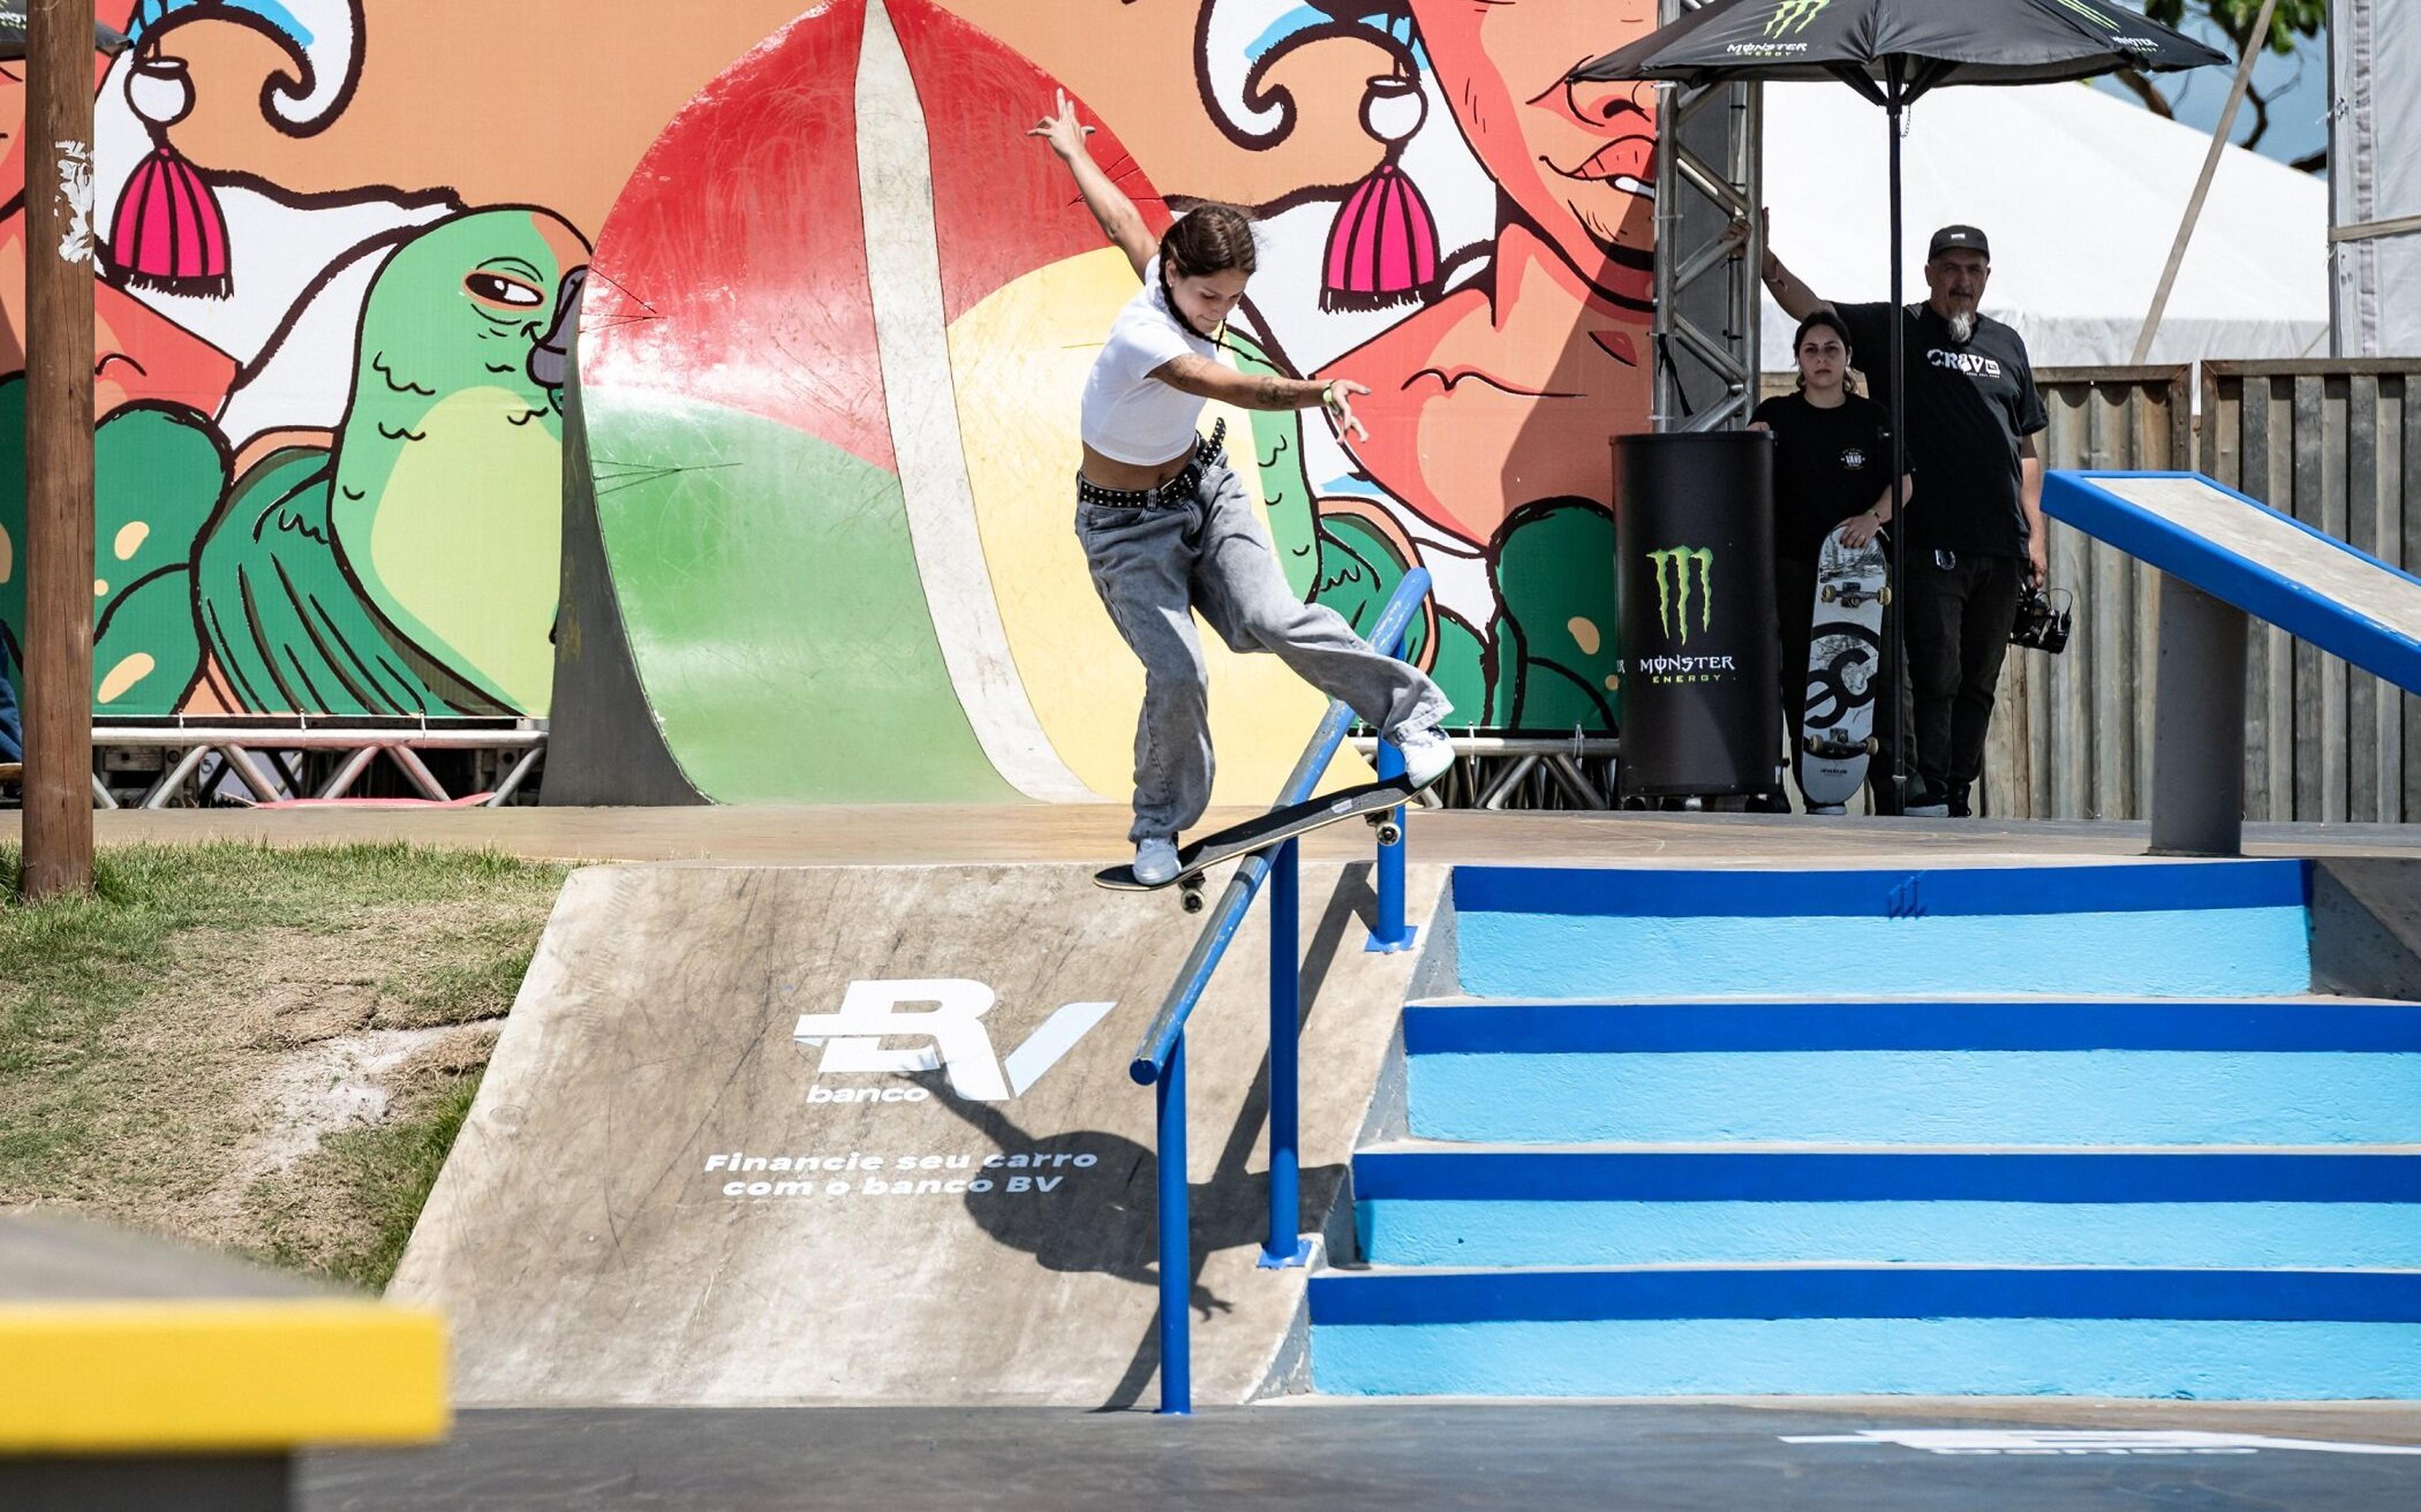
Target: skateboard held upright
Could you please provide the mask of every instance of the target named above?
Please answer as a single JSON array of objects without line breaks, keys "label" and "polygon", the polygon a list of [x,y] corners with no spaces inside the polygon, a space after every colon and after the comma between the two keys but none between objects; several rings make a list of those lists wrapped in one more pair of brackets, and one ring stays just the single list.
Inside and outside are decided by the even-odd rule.
[{"label": "skateboard held upright", "polygon": [[1872,733],[1880,681],[1882,610],[1889,601],[1887,556],[1879,539],[1862,548],[1849,546],[1838,529],[1825,538],[1819,558],[1803,727],[1800,783],[1811,810],[1838,810],[1858,791],[1878,744]]}]

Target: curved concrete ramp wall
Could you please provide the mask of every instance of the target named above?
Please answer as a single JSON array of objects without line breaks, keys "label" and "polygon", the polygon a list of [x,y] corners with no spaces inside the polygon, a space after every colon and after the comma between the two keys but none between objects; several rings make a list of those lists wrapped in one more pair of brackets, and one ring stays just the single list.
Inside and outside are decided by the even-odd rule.
[{"label": "curved concrete ramp wall", "polygon": [[[608,221],[582,324],[584,397],[597,521],[637,672],[665,741],[695,789],[717,800],[1086,802],[1127,795],[1142,673],[1094,597],[1072,532],[1075,407],[1086,371],[1117,310],[1139,286],[1068,186],[1064,168],[1022,132],[1053,99],[1053,80],[984,34],[922,0],[842,0],[814,9],[730,69],[676,118],[642,164]],[[1237,658],[1213,642],[1210,656],[1225,802],[1266,802],[1324,702],[1269,657]],[[1094,148],[1161,226],[1166,213],[1114,137],[1101,132]]]},{"label": "curved concrete ramp wall", "polygon": [[[457,1342],[457,1395],[463,1405],[913,1402],[1125,1405],[1147,1400],[1157,1369],[1153,1095],[1127,1078],[1126,1061],[1195,933],[1168,896],[1102,894],[1081,867],[1055,866],[787,869],[686,866],[583,869],[569,881],[473,1109],[398,1270],[393,1295],[443,1306]],[[1273,1378],[1299,1313],[1305,1271],[1255,1269],[1265,1212],[1266,912],[1257,909],[1192,1023],[1189,1147],[1196,1257],[1195,1390],[1204,1402],[1246,1400]],[[1304,1227],[1329,1217],[1413,969],[1413,957],[1367,955],[1367,868],[1304,869]],[[1413,912],[1425,918],[1441,888],[1441,869],[1414,868]]]},{"label": "curved concrete ramp wall", "polygon": [[[1227,333],[1240,370],[1363,382],[1368,438],[1339,437],[1316,413],[1227,413],[1229,455],[1294,591],[1367,628],[1411,568],[1427,569],[1435,591],[1407,647],[1450,696],[1455,725],[1559,736],[1613,730],[1622,700],[1607,438],[1647,425],[1653,225],[1651,100],[1630,86],[1575,96],[1563,83],[1572,59],[1652,24],[1569,0],[1488,7],[1436,0],[1351,9],[1263,1],[1180,6],[1096,0],[825,0],[727,69],[664,129],[600,231],[580,327],[596,544],[572,533],[576,578],[610,574],[651,732],[614,710],[603,740],[640,750],[660,736],[691,790],[719,801],[890,802],[1124,799],[1142,675],[1095,598],[1071,534],[1079,392],[1116,311],[1139,287],[1048,152],[1025,134],[1063,85],[1099,132],[1091,148],[1157,227],[1168,201],[1230,200],[1260,215],[1258,272]],[[1236,657],[1206,633],[1223,803],[1263,803],[1275,788],[1320,700],[1268,657]],[[576,787],[583,802],[645,802],[659,787],[633,776],[626,794]],[[581,708],[559,706],[566,740],[591,727]]]}]

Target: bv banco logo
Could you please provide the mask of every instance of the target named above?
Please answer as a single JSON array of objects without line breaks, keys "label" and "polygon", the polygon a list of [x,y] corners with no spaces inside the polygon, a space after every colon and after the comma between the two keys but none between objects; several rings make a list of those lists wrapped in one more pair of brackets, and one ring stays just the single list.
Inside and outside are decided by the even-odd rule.
[{"label": "bv banco logo", "polygon": [[1698,627],[1703,632],[1711,625],[1711,576],[1715,554],[1711,549],[1677,547],[1645,553],[1655,575],[1661,631],[1686,646],[1694,598],[1696,603]]},{"label": "bv banco logo", "polygon": [[[1004,1059],[997,1056],[982,1018],[993,1007],[997,996],[988,985],[969,979],[852,980],[837,1013],[800,1015],[792,1034],[797,1043],[822,1047],[817,1072],[908,1074],[945,1068],[952,1091],[969,1100],[1004,1101],[1024,1093],[1116,1005],[1109,1002],[1065,1004]],[[880,1101],[879,1089],[864,1087],[856,1097],[811,1097],[811,1100]],[[926,1041],[911,1048],[882,1049],[885,1038]]]}]

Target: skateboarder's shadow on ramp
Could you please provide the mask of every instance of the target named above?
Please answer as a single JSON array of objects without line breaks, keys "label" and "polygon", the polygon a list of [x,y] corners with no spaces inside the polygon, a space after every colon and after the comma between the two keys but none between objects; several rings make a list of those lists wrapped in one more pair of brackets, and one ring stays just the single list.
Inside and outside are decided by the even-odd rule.
[{"label": "skateboarder's shadow on ramp", "polygon": [[[1003,1104],[966,1100],[950,1094],[939,1070],[914,1076],[943,1105],[981,1132],[1005,1157],[1028,1156],[1026,1167],[989,1166],[992,1190],[964,1196],[967,1212],[996,1242],[1030,1253],[1048,1270],[1101,1272],[1144,1286],[1157,1288],[1157,1160],[1154,1150],[1123,1135],[1094,1129],[1032,1136],[1008,1116]],[[1262,1142],[1269,1103],[1269,1061],[1265,1052],[1208,1181],[1189,1183],[1192,1307],[1202,1319],[1233,1307],[1202,1283],[1202,1269],[1210,1252],[1260,1244],[1267,1232],[1267,1177],[1247,1174],[1247,1161]],[[1345,868],[1304,949],[1301,998],[1305,1022],[1318,1006],[1320,990],[1349,930],[1376,912],[1367,865]],[[1122,1411],[1137,1402],[1159,1364],[1157,1327],[1146,1331],[1126,1371],[1102,1406]],[[1300,1172],[1302,1212],[1316,1219],[1328,1211],[1343,1186],[1345,1165],[1304,1166]],[[1033,1182],[1062,1177],[1061,1187],[1010,1190],[1011,1180],[1022,1177]],[[1086,1167],[1073,1163],[1083,1154],[1097,1158]]]}]

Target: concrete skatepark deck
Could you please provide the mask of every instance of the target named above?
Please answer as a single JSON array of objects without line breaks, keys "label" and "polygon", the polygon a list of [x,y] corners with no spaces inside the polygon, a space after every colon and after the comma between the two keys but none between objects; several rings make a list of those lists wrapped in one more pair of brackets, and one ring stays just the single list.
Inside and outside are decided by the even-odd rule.
[{"label": "concrete skatepark deck", "polygon": [[[675,865],[581,870],[565,888],[464,1129],[416,1229],[391,1294],[444,1307],[456,1338],[456,1393],[461,1405],[884,1403],[1128,1406],[1144,1400],[1156,1371],[1152,1097],[1126,1075],[1132,1046],[1193,942],[1194,927],[1167,898],[1103,895],[1080,865],[794,869]],[[1289,1370],[1304,1272],[1256,1271],[1265,1199],[1266,914],[1256,912],[1193,1021],[1191,1055],[1196,1389],[1205,1403],[1246,1401]],[[1413,957],[1366,954],[1367,867],[1305,867],[1303,1183],[1305,1230],[1330,1213],[1413,968]],[[1425,919],[1443,872],[1414,868],[1410,913]]]}]

